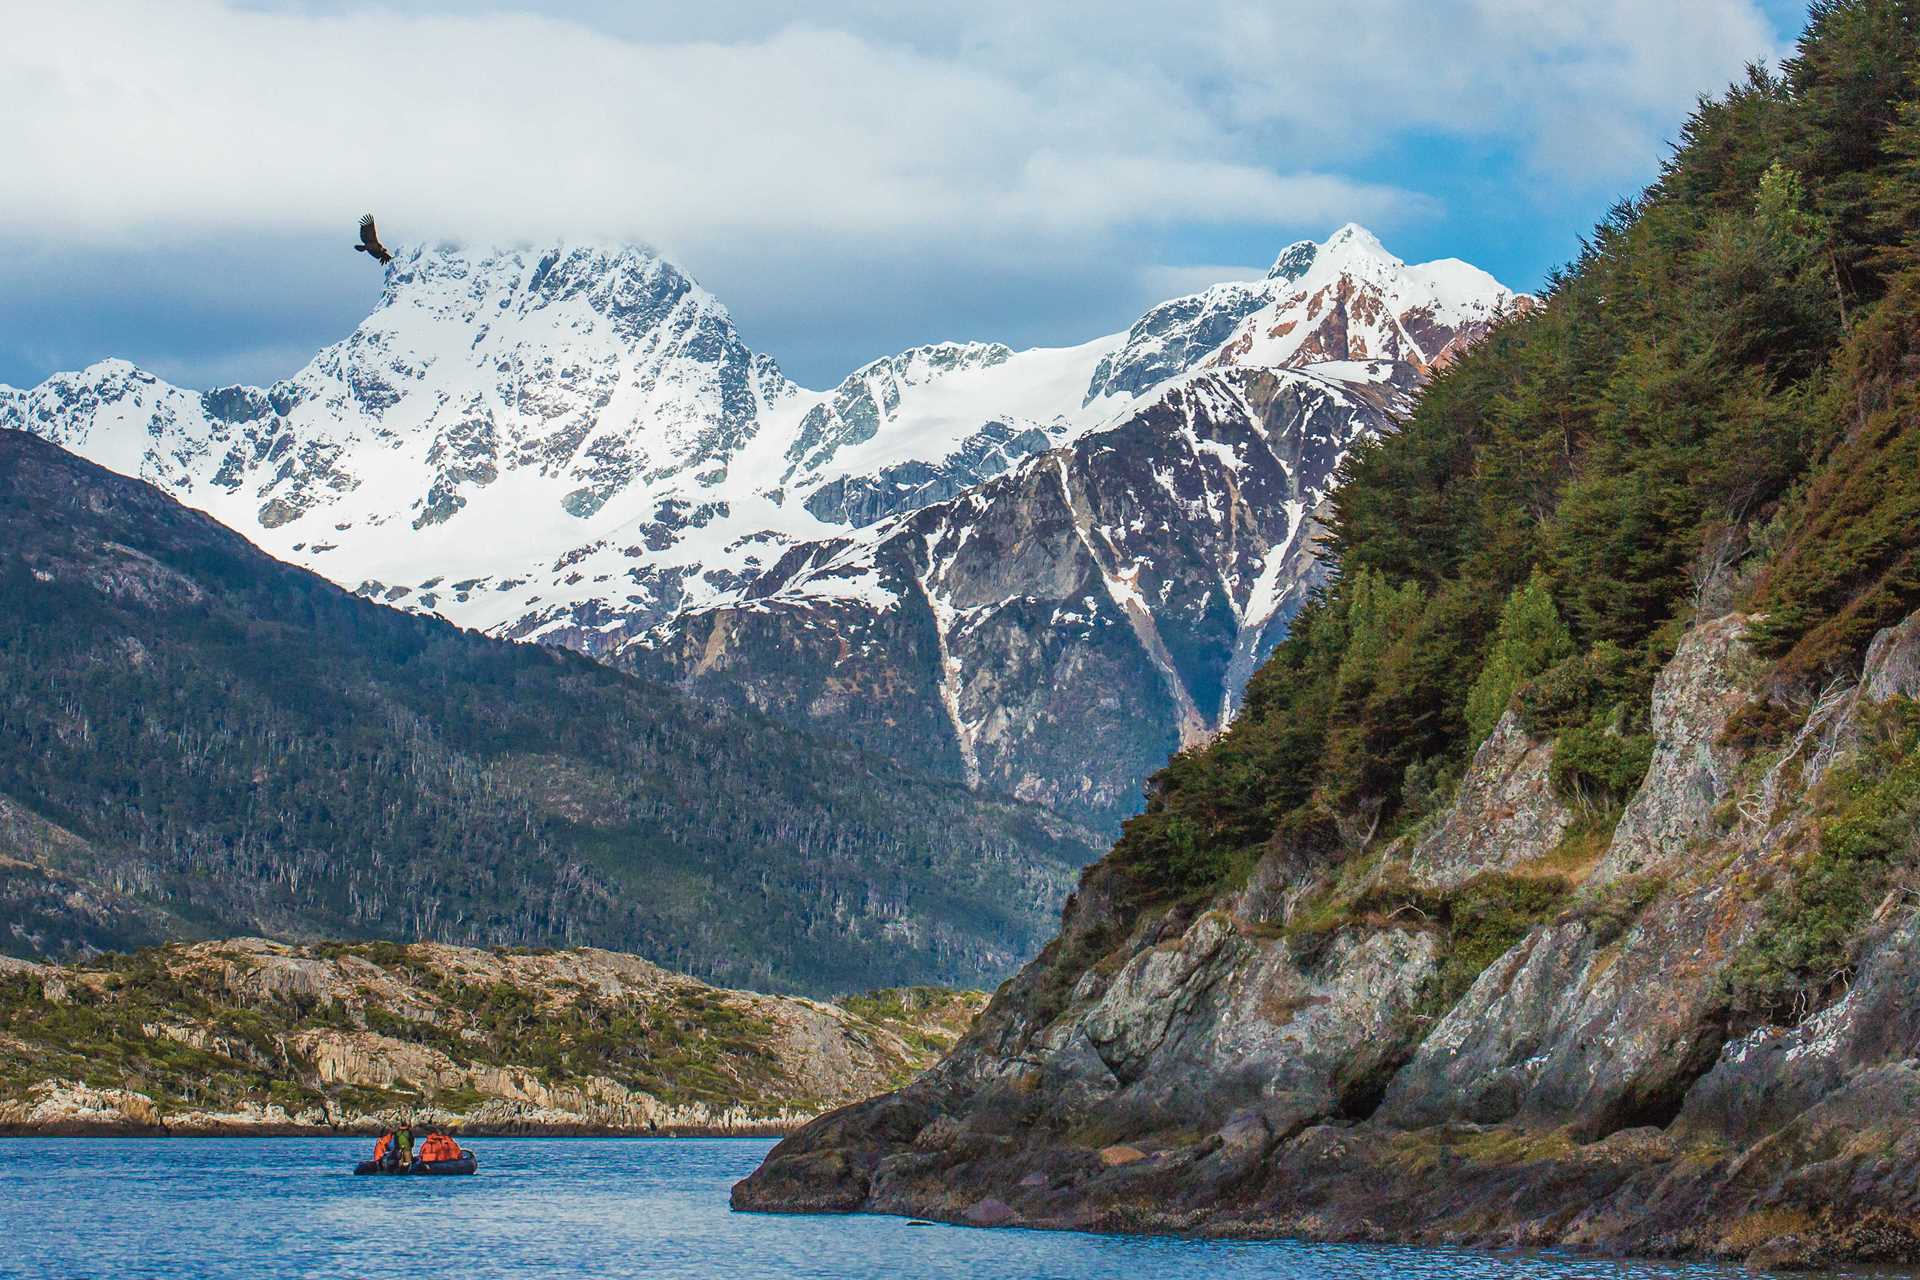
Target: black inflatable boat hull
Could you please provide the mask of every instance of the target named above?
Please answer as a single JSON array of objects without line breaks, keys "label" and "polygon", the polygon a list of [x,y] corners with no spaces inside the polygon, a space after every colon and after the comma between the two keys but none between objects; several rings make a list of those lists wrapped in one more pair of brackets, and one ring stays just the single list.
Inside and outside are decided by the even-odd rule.
[{"label": "black inflatable boat hull", "polygon": [[388,1167],[376,1161],[363,1161],[354,1168],[355,1175],[408,1174],[419,1175],[451,1175],[474,1174],[477,1169],[477,1158],[469,1152],[455,1160],[417,1161],[406,1167]]}]

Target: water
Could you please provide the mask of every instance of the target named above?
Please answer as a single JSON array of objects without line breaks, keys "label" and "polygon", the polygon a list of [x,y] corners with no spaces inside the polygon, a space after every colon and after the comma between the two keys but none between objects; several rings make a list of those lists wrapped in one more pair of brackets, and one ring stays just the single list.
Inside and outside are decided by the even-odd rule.
[{"label": "water", "polygon": [[371,1146],[364,1139],[0,1139],[0,1276],[141,1280],[382,1276],[619,1278],[830,1277],[834,1280],[1094,1280],[1107,1277],[1312,1280],[1341,1277],[1429,1280],[1704,1280],[1746,1273],[1709,1267],[1677,1267],[1451,1251],[1208,1241],[909,1225],[893,1218],[732,1214],[726,1206],[729,1186],[752,1169],[771,1143],[763,1140],[475,1139],[483,1165],[476,1177],[354,1178],[349,1169]]}]

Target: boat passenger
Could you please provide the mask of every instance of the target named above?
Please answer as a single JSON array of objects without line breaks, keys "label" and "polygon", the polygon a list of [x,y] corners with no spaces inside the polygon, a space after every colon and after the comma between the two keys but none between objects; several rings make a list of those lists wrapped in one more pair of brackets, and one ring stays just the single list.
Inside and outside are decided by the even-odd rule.
[{"label": "boat passenger", "polygon": [[419,1159],[424,1162],[433,1162],[457,1160],[462,1153],[456,1141],[442,1130],[436,1127],[429,1132],[420,1149]]},{"label": "boat passenger", "polygon": [[373,1162],[387,1168],[393,1167],[397,1162],[397,1154],[395,1133],[389,1129],[377,1140],[373,1154]]}]

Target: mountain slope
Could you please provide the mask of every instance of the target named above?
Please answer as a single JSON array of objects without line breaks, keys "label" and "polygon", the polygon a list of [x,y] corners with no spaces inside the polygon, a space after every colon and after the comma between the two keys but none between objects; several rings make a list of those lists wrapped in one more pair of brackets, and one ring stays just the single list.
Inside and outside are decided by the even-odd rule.
[{"label": "mountain slope", "polygon": [[0,431],[0,823],[10,951],[30,954],[241,930],[290,936],[422,937],[476,944],[594,943],[631,947],[674,967],[781,988],[850,989],[887,974],[960,982],[988,981],[1026,954],[1087,845],[1081,833],[1035,810],[981,799],[756,718],[704,708],[565,652],[497,642],[360,600],[266,556],[208,518],[22,432]]},{"label": "mountain slope", "polygon": [[817,723],[893,757],[1107,827],[1137,806],[1141,782],[1175,750],[1201,741],[1225,722],[1251,668],[1266,655],[1319,575],[1314,541],[1320,509],[1348,447],[1390,423],[1377,389],[1296,372],[1233,368],[1189,373],[1133,414],[964,493],[834,540],[799,545],[722,602],[688,611],[618,653],[624,666],[801,723]]},{"label": "mountain slope", "polygon": [[[465,625],[499,629],[549,605],[554,580],[573,575],[556,562],[590,542],[593,529],[624,527],[624,545],[647,542],[649,527],[673,519],[659,509],[714,490],[775,406],[798,392],[768,359],[747,350],[720,303],[662,258],[636,247],[582,247],[472,252],[446,246],[406,250],[389,269],[381,303],[350,337],[325,349],[294,377],[270,387],[187,392],[115,360],[0,398],[0,424],[28,429],[114,469],[150,481],[235,528],[269,551],[387,601],[437,611]],[[573,591],[566,600],[664,610],[679,600],[677,579],[663,567],[647,566],[617,594]],[[750,501],[748,486],[721,496]]]},{"label": "mountain slope", "polygon": [[992,343],[935,343],[867,364],[824,394],[800,390],[744,345],[720,304],[661,258],[640,249],[407,250],[395,261],[380,306],[356,332],[275,387],[191,394],[114,361],[0,398],[0,417],[199,505],[269,550],[373,598],[513,638],[574,647],[720,700],[827,730],[951,780],[1040,802],[1109,831],[1138,806],[1142,782],[1173,750],[1199,742],[1229,721],[1248,677],[1318,580],[1317,518],[1349,447],[1384,430],[1415,387],[1520,300],[1464,263],[1405,264],[1351,224],[1321,243],[1290,245],[1263,280],[1221,286],[1154,307],[1127,331],[1070,348],[1017,351]]},{"label": "mountain slope", "polygon": [[[908,409],[901,376],[940,366],[950,388],[1029,362],[1022,386],[1056,393],[1093,363],[1077,407],[1055,413],[1052,431],[1012,416],[982,446],[1004,469],[1008,442],[1035,455],[966,492],[934,502],[952,476],[924,484],[904,465],[816,488],[810,501],[877,522],[843,536],[799,543],[708,605],[694,604],[615,651],[623,665],[800,723],[813,723],[945,775],[1042,803],[1111,831],[1138,806],[1142,782],[1172,751],[1201,742],[1230,721],[1246,682],[1322,575],[1317,546],[1321,510],[1350,448],[1385,431],[1423,378],[1449,362],[1519,302],[1488,277],[1457,261],[1408,266],[1352,224],[1320,244],[1291,245],[1263,281],[1225,285],[1151,309],[1123,338],[1056,353],[942,349],[871,367],[836,393],[832,415],[816,406],[819,447],[857,467],[938,414]],[[953,395],[977,416],[991,397]]]},{"label": "mountain slope", "polygon": [[1112,852],[1083,878],[1054,943],[995,999],[954,1056],[907,1089],[824,1118],[781,1145],[734,1196],[744,1209],[872,1209],[995,1224],[1382,1239],[1732,1257],[1766,1269],[1920,1262],[1911,1162],[1920,1156],[1914,1030],[1920,1023],[1920,574],[1920,101],[1920,7],[1909,0],[1836,0],[1818,6],[1795,58],[1700,107],[1657,185],[1608,217],[1540,305],[1449,362],[1396,432],[1353,452],[1328,521],[1341,572],[1249,684],[1244,712],[1218,740],[1169,764]]}]

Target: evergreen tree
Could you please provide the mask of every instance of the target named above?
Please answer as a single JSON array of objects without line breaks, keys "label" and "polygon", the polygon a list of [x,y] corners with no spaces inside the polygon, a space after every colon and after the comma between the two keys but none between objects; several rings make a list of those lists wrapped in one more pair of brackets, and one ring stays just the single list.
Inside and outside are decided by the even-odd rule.
[{"label": "evergreen tree", "polygon": [[1520,684],[1572,654],[1575,644],[1554,603],[1547,577],[1536,568],[1527,581],[1508,596],[1482,670],[1468,693],[1465,713],[1473,744],[1478,744],[1491,733]]}]

